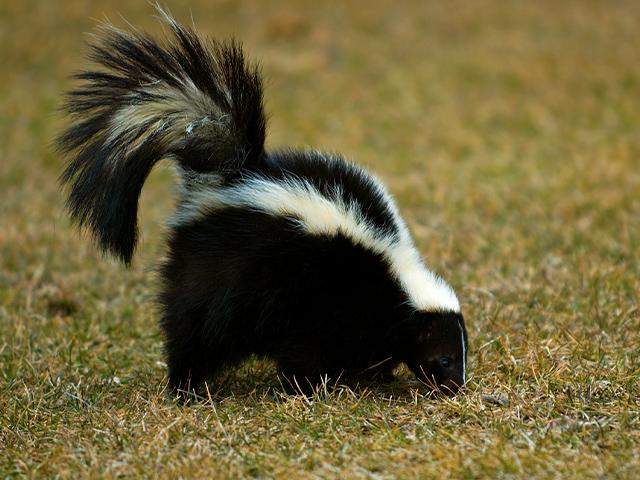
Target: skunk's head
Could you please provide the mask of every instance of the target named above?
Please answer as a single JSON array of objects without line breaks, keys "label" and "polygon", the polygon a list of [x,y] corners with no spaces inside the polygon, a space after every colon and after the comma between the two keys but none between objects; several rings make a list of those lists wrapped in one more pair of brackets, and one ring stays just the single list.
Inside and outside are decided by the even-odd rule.
[{"label": "skunk's head", "polygon": [[434,390],[438,390],[447,395],[454,395],[465,385],[466,377],[467,335],[462,314],[458,312],[443,312],[415,311],[405,320],[398,324],[394,335],[399,358],[403,360],[418,379]]}]

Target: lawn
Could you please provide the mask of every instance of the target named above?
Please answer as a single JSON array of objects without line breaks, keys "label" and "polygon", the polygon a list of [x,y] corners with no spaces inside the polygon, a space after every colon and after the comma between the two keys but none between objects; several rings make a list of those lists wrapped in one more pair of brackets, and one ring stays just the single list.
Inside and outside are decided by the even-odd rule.
[{"label": "lawn", "polygon": [[167,393],[161,338],[154,301],[156,260],[163,255],[164,220],[172,210],[172,176],[164,164],[152,173],[141,199],[142,246],[129,270],[103,256],[67,221],[57,180],[64,161],[50,146],[65,122],[57,111],[72,72],[86,66],[84,42],[102,19],[160,34],[161,28],[148,2],[5,1],[0,4],[0,477],[397,478],[638,478],[640,469],[640,4],[632,1],[460,1],[279,2],[169,1],[173,15],[207,35],[240,37],[249,53],[262,62],[270,122],[269,146],[314,147],[338,151],[373,170],[391,189],[428,263],[454,286],[462,303],[470,338],[470,378],[465,393],[452,399],[430,399],[405,370],[392,386],[322,389],[312,398],[285,395],[272,366],[257,359],[211,385],[210,397],[190,406],[176,404]]}]

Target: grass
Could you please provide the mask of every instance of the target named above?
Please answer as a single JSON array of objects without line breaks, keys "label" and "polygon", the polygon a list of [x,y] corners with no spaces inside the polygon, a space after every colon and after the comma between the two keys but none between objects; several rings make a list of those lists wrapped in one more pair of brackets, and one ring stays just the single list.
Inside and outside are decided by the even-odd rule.
[{"label": "grass", "polygon": [[56,181],[63,163],[49,145],[64,123],[55,111],[71,71],[81,68],[84,35],[106,16],[122,27],[118,12],[136,25],[157,33],[160,29],[148,3],[62,1],[1,2],[0,12],[0,477],[49,477],[374,478],[635,478],[640,470],[640,162],[640,9],[636,2],[569,1],[565,2],[386,2],[328,4],[288,0],[277,4],[194,0],[169,4],[176,17],[188,21],[191,10],[200,31],[223,37],[234,33],[263,64],[271,119],[269,145],[313,146],[339,151],[376,171],[395,195],[425,257],[458,289],[470,334],[470,379],[466,393],[454,399],[432,400],[406,381],[377,389],[319,391],[313,399],[284,396],[271,366],[254,360],[213,387],[210,398],[188,408],[177,405],[166,396],[162,344],[153,303],[155,261],[162,253],[162,221],[172,209],[170,174],[161,168],[153,173],[143,194],[141,213],[144,242],[131,270],[99,256],[66,219]]}]

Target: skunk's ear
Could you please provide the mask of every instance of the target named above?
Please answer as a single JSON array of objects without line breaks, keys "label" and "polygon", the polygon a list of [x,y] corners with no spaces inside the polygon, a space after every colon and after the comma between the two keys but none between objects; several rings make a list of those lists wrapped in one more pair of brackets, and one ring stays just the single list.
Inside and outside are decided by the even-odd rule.
[{"label": "skunk's ear", "polygon": [[416,332],[416,337],[418,342],[422,343],[426,342],[431,339],[434,330],[433,326],[434,322],[432,316],[420,316],[420,318],[416,321],[417,325],[415,326]]},{"label": "skunk's ear", "polygon": [[389,329],[387,336],[391,344],[401,349],[413,344],[426,342],[432,337],[434,320],[432,316],[423,314],[420,312],[416,312],[405,319],[398,322]]}]

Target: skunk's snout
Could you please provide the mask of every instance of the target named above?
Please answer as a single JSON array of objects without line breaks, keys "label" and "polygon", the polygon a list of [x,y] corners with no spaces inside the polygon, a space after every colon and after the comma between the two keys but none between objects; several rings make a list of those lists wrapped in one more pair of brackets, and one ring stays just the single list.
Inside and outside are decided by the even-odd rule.
[{"label": "skunk's snout", "polygon": [[461,381],[457,381],[453,379],[448,379],[444,381],[439,382],[432,377],[429,381],[422,380],[432,391],[447,396],[452,397],[459,393],[464,387]]},{"label": "skunk's snout", "polygon": [[463,390],[464,385],[461,385],[455,381],[450,379],[444,383],[437,386],[439,391],[447,396],[455,396],[462,388]]},{"label": "skunk's snout", "polygon": [[433,370],[426,370],[422,367],[416,369],[412,369],[417,378],[428,388],[433,392],[436,392],[450,397],[454,396],[464,388],[464,378],[462,374],[455,374],[451,376],[443,375],[441,371]]}]

